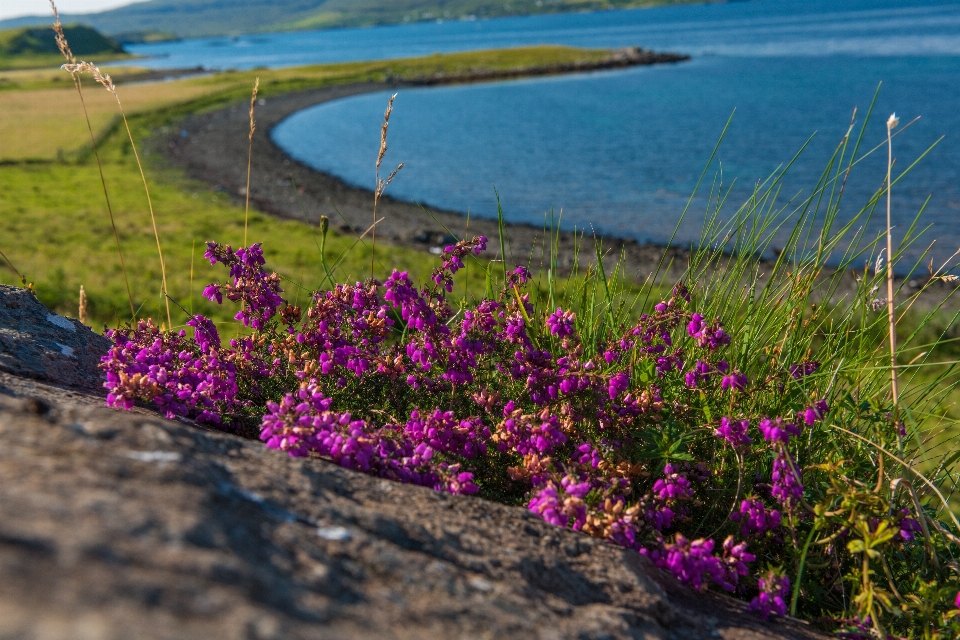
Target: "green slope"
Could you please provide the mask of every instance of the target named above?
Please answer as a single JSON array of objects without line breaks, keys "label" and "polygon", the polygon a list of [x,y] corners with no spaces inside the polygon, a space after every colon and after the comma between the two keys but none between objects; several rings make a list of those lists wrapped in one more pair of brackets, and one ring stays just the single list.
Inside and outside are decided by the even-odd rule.
[{"label": "green slope", "polygon": [[[29,68],[58,65],[63,62],[55,40],[53,29],[40,27],[24,27],[0,31],[0,69]],[[75,55],[80,58],[86,57],[113,58],[122,57],[125,53],[121,45],[92,28],[81,25],[64,26],[64,32]]]},{"label": "green slope", "polygon": [[[284,30],[400,23],[442,19],[449,20],[637,7],[690,3],[704,0],[148,0],[102,13],[69,17],[91,25],[107,34],[124,34],[157,33],[171,34],[181,37],[211,36]],[[6,20],[6,25],[23,24],[29,20],[40,22],[43,18],[27,19]]]}]

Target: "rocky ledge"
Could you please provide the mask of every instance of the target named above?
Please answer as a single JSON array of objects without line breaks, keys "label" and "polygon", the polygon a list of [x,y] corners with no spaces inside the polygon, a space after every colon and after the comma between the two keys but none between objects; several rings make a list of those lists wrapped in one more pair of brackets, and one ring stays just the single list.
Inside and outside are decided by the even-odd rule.
[{"label": "rocky ledge", "polygon": [[104,341],[75,321],[51,319],[30,293],[3,288],[0,299],[0,638],[37,640],[79,638],[373,638],[730,639],[822,638],[807,626],[791,619],[766,622],[745,611],[743,604],[720,594],[690,592],[635,553],[546,524],[523,509],[393,483],[345,470],[318,459],[294,460],[239,436],[205,430],[187,421],[167,421],[144,409],[123,413],[102,408],[102,398],[90,392],[99,378],[92,364]]}]

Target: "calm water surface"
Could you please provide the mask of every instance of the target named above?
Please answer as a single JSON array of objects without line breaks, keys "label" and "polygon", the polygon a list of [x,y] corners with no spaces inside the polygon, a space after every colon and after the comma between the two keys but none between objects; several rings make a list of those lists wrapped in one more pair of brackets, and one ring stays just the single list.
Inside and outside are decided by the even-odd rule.
[{"label": "calm water surface", "polygon": [[[167,52],[157,65],[222,67],[279,66],[321,61],[399,57],[445,51],[536,43],[606,46],[635,45],[694,54],[690,63],[535,80],[401,91],[395,105],[387,164],[402,161],[407,165],[389,189],[394,196],[483,216],[495,215],[495,186],[509,220],[541,223],[545,212],[563,210],[563,224],[652,241],[667,240],[730,113],[737,112],[707,180],[721,173],[725,186],[737,181],[729,203],[741,203],[752,185],[789,160],[812,134],[817,133],[783,188],[790,196],[813,185],[848,126],[855,105],[861,123],[879,82],[883,85],[862,151],[883,141],[885,118],[895,110],[903,123],[921,118],[894,141],[898,167],[904,168],[943,135],[944,139],[894,190],[894,214],[901,233],[931,195],[923,220],[932,226],[927,239],[938,238],[935,254],[943,260],[960,245],[960,3],[920,1],[759,0],[726,4],[331,31],[191,41],[138,48],[138,53]],[[371,189],[385,94],[369,94],[311,108],[294,115],[272,131],[273,139],[299,160]],[[863,205],[884,179],[884,158],[879,153],[857,165],[847,185],[842,216],[850,216]],[[685,242],[696,239],[706,201],[702,197],[680,235]]]}]

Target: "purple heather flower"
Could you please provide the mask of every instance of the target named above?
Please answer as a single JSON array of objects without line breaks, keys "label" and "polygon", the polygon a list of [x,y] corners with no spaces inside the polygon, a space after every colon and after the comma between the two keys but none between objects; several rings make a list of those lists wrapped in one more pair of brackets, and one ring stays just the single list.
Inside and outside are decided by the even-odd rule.
[{"label": "purple heather flower", "polygon": [[749,382],[746,375],[737,370],[735,370],[723,376],[721,380],[721,388],[724,390],[744,390]]},{"label": "purple heather flower", "polygon": [[807,407],[804,411],[800,412],[799,417],[809,426],[813,426],[817,421],[822,420],[828,411],[829,408],[825,400],[821,399],[812,407]]},{"label": "purple heather flower", "polygon": [[900,517],[898,525],[899,529],[898,534],[903,541],[909,542],[915,540],[915,533],[920,533],[922,529],[918,521],[914,518],[909,516],[909,512],[906,508],[899,512]]},{"label": "purple heather flower", "polygon": [[593,469],[596,469],[602,461],[602,457],[597,449],[593,447],[590,443],[583,443],[576,449],[580,455],[578,462]]},{"label": "purple heather flower", "polygon": [[615,399],[619,395],[629,387],[629,377],[626,373],[622,372],[612,376],[609,380],[608,385],[608,394],[611,400]]},{"label": "purple heather flower", "polygon": [[765,440],[771,442],[776,442],[789,443],[791,437],[799,435],[801,431],[800,427],[794,423],[787,423],[781,418],[773,419],[765,418],[760,421],[758,426]]},{"label": "purple heather flower", "polygon": [[790,375],[795,379],[799,379],[814,374],[820,367],[820,363],[815,361],[808,361],[801,363],[795,363],[790,365],[789,370]]},{"label": "purple heather flower", "polygon": [[557,310],[547,318],[546,322],[549,328],[551,334],[560,338],[564,338],[573,334],[574,328],[575,314],[571,311],[564,311],[558,307]]},{"label": "purple heather flower", "polygon": [[692,542],[679,533],[675,536],[675,542],[663,544],[660,548],[648,549],[641,549],[641,553],[648,556],[659,568],[669,571],[683,583],[697,589],[705,589],[708,578],[723,589],[730,591],[735,590],[739,577],[748,575],[746,564],[756,558],[746,551],[746,543],[734,544],[732,537],[728,538],[723,545],[724,557],[720,558],[713,555],[714,541],[709,539],[699,539]]},{"label": "purple heather flower", "polygon": [[591,489],[589,483],[579,482],[570,475],[563,477],[559,487],[552,481],[547,482],[533,497],[528,505],[528,509],[542,518],[547,522],[556,526],[568,527],[574,530],[580,530],[586,522],[586,506],[583,499]]},{"label": "purple heather flower", "polygon": [[698,360],[695,364],[693,369],[685,374],[685,383],[688,388],[694,389],[698,388],[699,384],[709,381],[711,371],[711,367],[708,363]]},{"label": "purple heather flower", "polygon": [[263,268],[265,261],[260,243],[256,243],[247,248],[241,248],[234,252],[230,247],[211,242],[205,255],[213,265],[219,262],[229,267],[232,283],[220,284],[214,283],[206,287],[203,292],[204,297],[221,304],[224,296],[234,302],[241,302],[241,309],[234,317],[248,327],[262,330],[284,302],[280,295],[283,291],[279,285],[280,279],[276,273],[267,273]]},{"label": "purple heather flower", "polygon": [[715,435],[727,441],[735,448],[742,448],[746,447],[752,443],[752,439],[748,436],[749,420],[733,420],[727,417],[721,417],[721,426],[715,430]]},{"label": "purple heather flower", "polygon": [[789,504],[801,499],[803,492],[803,485],[794,468],[795,465],[792,458],[788,452],[782,450],[774,460],[771,485],[771,494],[783,504]]},{"label": "purple heather flower", "polygon": [[518,266],[507,274],[507,284],[511,287],[522,286],[530,279],[530,271],[523,265]]},{"label": "purple heather flower", "polygon": [[687,327],[688,335],[694,339],[700,347],[713,351],[730,343],[730,337],[715,320],[714,324],[709,325],[704,322],[704,318],[700,314],[694,313]]},{"label": "purple heather flower", "polygon": [[664,469],[664,477],[657,480],[654,484],[652,489],[656,497],[662,501],[688,500],[692,498],[694,494],[690,481],[683,475],[677,472],[672,464],[667,463]]},{"label": "purple heather flower", "polygon": [[751,602],[749,606],[750,610],[755,611],[764,618],[768,618],[771,614],[784,617],[787,611],[786,600],[790,590],[790,581],[788,577],[770,571],[765,577],[758,580],[758,586],[761,592]]},{"label": "purple heather flower", "polygon": [[780,526],[782,521],[781,514],[776,510],[767,510],[760,498],[749,498],[742,501],[739,512],[735,512],[730,516],[731,520],[740,522],[741,532],[742,537],[760,536]]}]

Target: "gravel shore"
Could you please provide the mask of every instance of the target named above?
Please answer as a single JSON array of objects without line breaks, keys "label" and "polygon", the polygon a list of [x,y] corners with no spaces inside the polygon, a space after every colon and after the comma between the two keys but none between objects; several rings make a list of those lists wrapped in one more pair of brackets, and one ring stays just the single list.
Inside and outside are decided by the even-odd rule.
[{"label": "gravel shore", "polygon": [[[251,203],[261,211],[283,218],[302,220],[304,216],[315,225],[323,214],[330,219],[331,228],[343,234],[364,233],[372,223],[373,194],[370,190],[354,187],[334,176],[317,171],[291,158],[270,140],[270,130],[288,116],[310,106],[372,91],[395,90],[417,86],[407,83],[367,83],[333,87],[266,98],[256,109],[257,129],[254,137],[251,173]],[[245,192],[249,117],[247,104],[237,104],[220,110],[188,116],[173,129],[153,140],[172,164],[184,168],[191,177],[200,179],[242,203]],[[498,237],[497,220],[470,218],[469,225],[461,213],[430,208],[429,213],[416,204],[391,198],[388,191],[378,205],[378,215],[382,220],[377,227],[377,240],[428,251],[450,243],[453,238],[481,234],[493,239]],[[662,246],[640,244],[632,240],[604,238],[604,246],[614,257],[624,250],[627,272],[641,280],[654,271],[664,251]],[[507,258],[522,264],[526,262],[534,247],[538,256],[543,228],[520,224],[509,224]],[[574,233],[567,232],[560,235],[561,267],[569,267],[573,257]],[[678,277],[687,263],[685,250],[670,250],[670,257],[676,266],[669,277]],[[591,246],[584,257],[588,258],[593,252]]]}]

